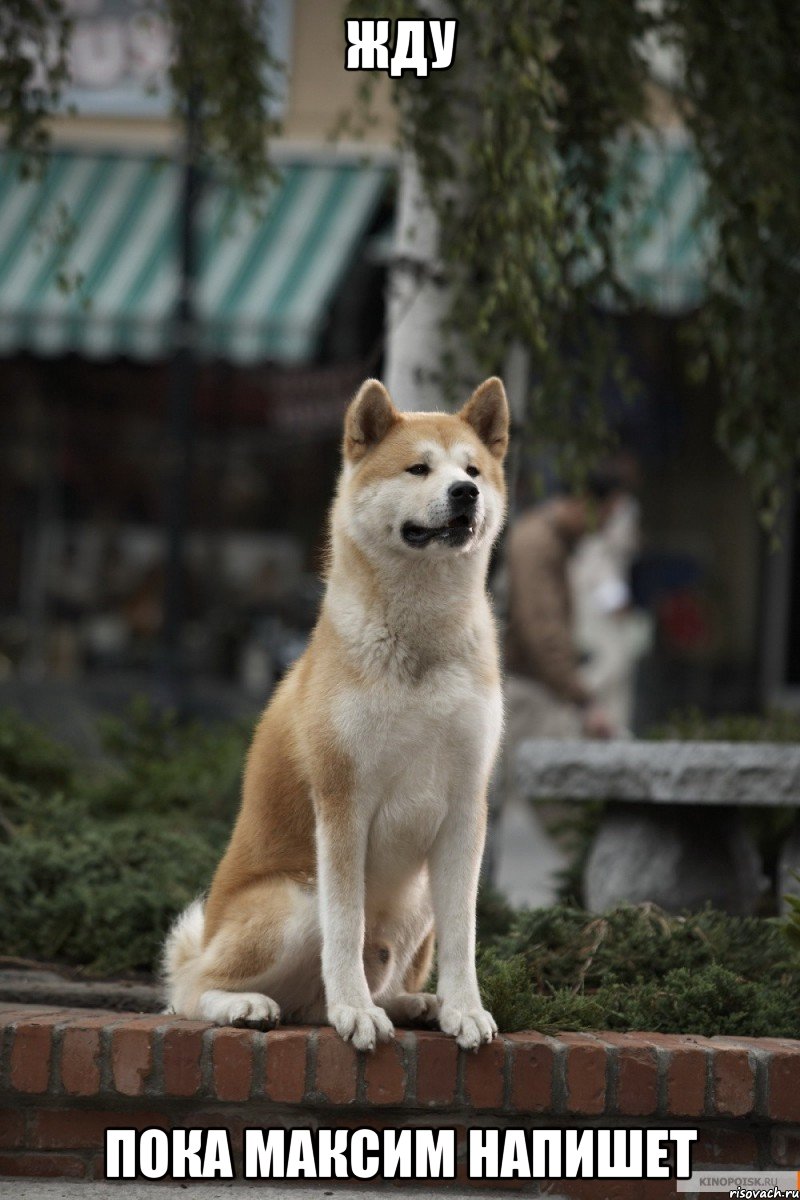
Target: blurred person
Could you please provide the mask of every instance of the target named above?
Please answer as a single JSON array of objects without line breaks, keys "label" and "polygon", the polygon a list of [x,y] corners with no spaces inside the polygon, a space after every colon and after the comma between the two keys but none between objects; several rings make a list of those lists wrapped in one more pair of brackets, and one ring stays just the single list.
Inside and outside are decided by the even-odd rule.
[{"label": "blurred person", "polygon": [[623,481],[610,470],[591,475],[586,495],[562,493],[523,513],[511,527],[507,541],[505,581],[508,624],[505,645],[505,729],[502,754],[493,786],[486,870],[495,885],[514,906],[538,907],[556,902],[558,874],[566,866],[566,854],[548,830],[540,812],[527,804],[515,781],[515,757],[520,743],[527,738],[614,737],[616,725],[581,674],[575,639],[573,604],[569,567],[572,555],[590,531],[605,526],[624,490]]},{"label": "blurred person", "polygon": [[575,636],[581,662],[580,673],[585,684],[619,732],[631,730],[636,667],[652,642],[652,620],[646,612],[633,606],[630,581],[632,563],[639,550],[641,539],[639,502],[632,493],[619,496],[604,527],[583,538],[570,562],[570,578],[575,618]]},{"label": "blurred person", "polygon": [[591,474],[585,494],[561,493],[524,513],[510,529],[507,551],[508,624],[505,648],[507,721],[506,744],[511,747],[522,737],[612,737],[618,728],[581,672],[575,636],[573,596],[569,562],[588,533],[604,528],[625,492],[619,472],[609,469]]}]

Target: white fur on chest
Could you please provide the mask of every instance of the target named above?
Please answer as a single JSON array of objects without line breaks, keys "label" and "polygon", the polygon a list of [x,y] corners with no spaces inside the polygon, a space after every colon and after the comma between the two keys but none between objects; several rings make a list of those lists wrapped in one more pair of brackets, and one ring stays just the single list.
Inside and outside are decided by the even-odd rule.
[{"label": "white fur on chest", "polygon": [[427,778],[431,784],[445,784],[465,756],[469,761],[482,760],[493,747],[499,732],[501,699],[499,690],[476,680],[474,673],[461,663],[430,669],[418,684],[401,684],[391,679],[338,690],[333,720],[341,746],[354,764],[358,788],[367,787],[393,793],[403,779]]},{"label": "white fur on chest", "polygon": [[473,672],[461,663],[430,670],[416,687],[389,682],[340,690],[333,719],[341,745],[355,766],[355,801],[369,826],[367,873],[377,882],[394,887],[423,864],[450,805],[458,804],[461,797],[470,798],[480,788],[495,752],[502,719],[500,690],[477,683]]}]

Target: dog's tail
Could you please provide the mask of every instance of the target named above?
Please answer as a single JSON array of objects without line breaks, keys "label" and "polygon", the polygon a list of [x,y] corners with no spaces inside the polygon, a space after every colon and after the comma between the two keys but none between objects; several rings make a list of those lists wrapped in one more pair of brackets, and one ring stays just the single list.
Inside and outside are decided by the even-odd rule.
[{"label": "dog's tail", "polygon": [[203,948],[204,920],[204,900],[198,897],[175,920],[166,937],[161,962],[161,975],[168,1010],[188,1015],[186,1000],[187,984],[190,988]]}]

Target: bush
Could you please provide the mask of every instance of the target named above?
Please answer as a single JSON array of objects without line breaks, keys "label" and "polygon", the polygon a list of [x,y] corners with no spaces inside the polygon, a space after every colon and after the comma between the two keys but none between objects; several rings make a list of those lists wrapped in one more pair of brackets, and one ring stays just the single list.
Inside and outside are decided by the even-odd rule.
[{"label": "bush", "polygon": [[[153,970],[168,923],[191,899],[206,888],[226,843],[234,813],[247,736],[245,728],[180,726],[138,704],[125,719],[103,724],[107,762],[88,766],[75,763],[66,751],[10,713],[0,714],[0,952],[61,961],[93,974]],[[517,913],[489,889],[482,889],[479,905],[479,976],[484,999],[503,1029],[644,1029],[705,1034],[800,1036],[800,959],[785,933],[800,927],[800,917],[788,926],[775,919],[735,918],[712,911],[672,918],[651,906],[625,907],[598,917],[571,905]]]},{"label": "bush", "polygon": [[12,955],[32,955],[81,967],[88,973],[151,971],[157,962],[161,941],[172,918],[207,885],[226,844],[235,810],[247,733],[242,727],[179,726],[173,718],[158,715],[143,702],[137,702],[125,719],[103,722],[102,732],[107,761],[78,769],[68,752],[11,713],[0,713],[0,952]]},{"label": "bush", "polygon": [[66,787],[71,781],[75,765],[72,754],[33,725],[25,721],[12,710],[5,709],[0,712],[0,777],[27,783],[33,787]]},{"label": "bush", "polygon": [[662,724],[650,729],[646,735],[649,739],[658,740],[796,743],[800,741],[800,714],[784,710],[771,710],[764,714],[727,714],[709,717],[695,707],[682,711],[676,711]]},{"label": "bush", "polygon": [[784,924],[776,919],[732,917],[710,909],[682,917],[671,917],[652,906],[625,906],[600,916],[564,906],[513,914],[505,929],[483,938],[479,964],[483,996],[503,1029],[535,1028],[545,1032],[560,1029],[636,1029],[704,1034],[800,1037],[800,960],[791,952]]},{"label": "bush", "polygon": [[148,812],[176,817],[186,816],[229,820],[236,811],[242,767],[250,731],[244,724],[204,726],[195,722],[179,723],[173,714],[159,714],[145,700],[136,700],[124,718],[104,718],[99,725],[103,744],[111,763],[93,782],[89,792],[92,810],[98,813]]}]

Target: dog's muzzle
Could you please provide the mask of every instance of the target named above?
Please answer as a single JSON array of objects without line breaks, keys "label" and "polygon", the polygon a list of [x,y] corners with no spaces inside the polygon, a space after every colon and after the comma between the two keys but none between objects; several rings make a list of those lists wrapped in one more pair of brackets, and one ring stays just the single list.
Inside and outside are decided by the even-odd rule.
[{"label": "dog's muzzle", "polygon": [[470,481],[458,481],[448,487],[448,506],[450,515],[445,524],[437,526],[423,526],[407,521],[402,527],[401,533],[405,542],[412,547],[421,548],[434,541],[458,548],[466,544],[475,534],[477,527],[477,505],[480,493],[478,487]]}]

